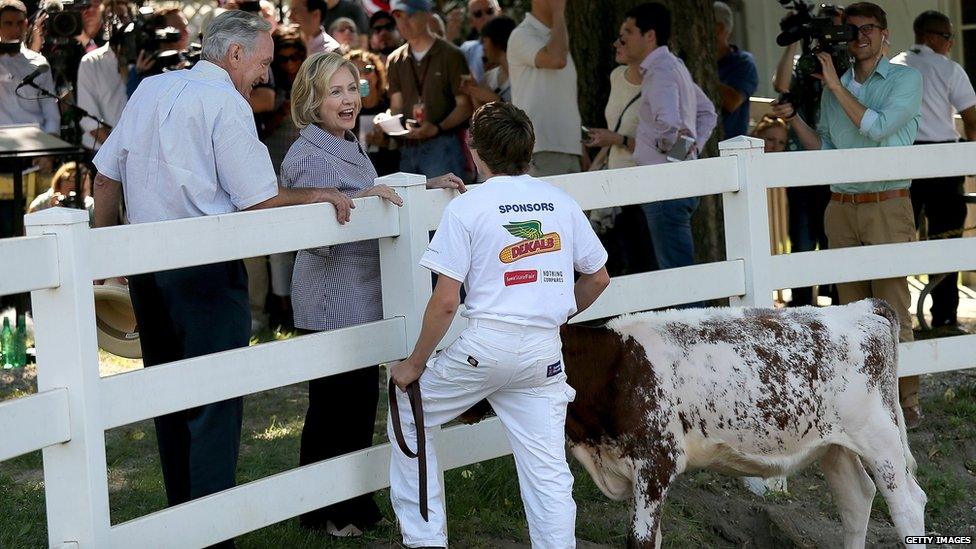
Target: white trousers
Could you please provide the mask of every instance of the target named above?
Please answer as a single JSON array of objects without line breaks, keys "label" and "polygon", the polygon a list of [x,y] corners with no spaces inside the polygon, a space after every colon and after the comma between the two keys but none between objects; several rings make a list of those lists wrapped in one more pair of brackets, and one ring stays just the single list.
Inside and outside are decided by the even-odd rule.
[{"label": "white trousers", "polygon": [[[440,484],[438,463],[432,429],[455,418],[481,400],[487,398],[504,427],[512,447],[533,548],[563,549],[575,547],[576,505],[572,498],[573,478],[565,456],[565,433],[566,409],[576,393],[566,382],[558,330],[534,328],[487,320],[471,320],[469,326],[454,343],[431,359],[420,380],[427,440],[429,522],[424,521],[419,512],[418,461],[405,456],[397,445],[393,444],[391,464],[391,501],[399,521],[404,543],[407,547],[447,546],[447,531],[443,488]],[[416,448],[416,431],[406,393],[397,391],[403,434],[409,448]],[[389,440],[394,440],[390,419],[388,425]]]}]

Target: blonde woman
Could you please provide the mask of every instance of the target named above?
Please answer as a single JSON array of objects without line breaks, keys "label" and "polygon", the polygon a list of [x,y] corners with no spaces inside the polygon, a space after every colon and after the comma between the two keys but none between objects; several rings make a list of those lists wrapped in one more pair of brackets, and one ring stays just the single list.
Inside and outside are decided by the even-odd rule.
[{"label": "blonde woman", "polygon": [[[281,168],[281,185],[291,188],[335,188],[352,198],[378,196],[399,206],[403,202],[393,189],[384,185],[375,185],[376,171],[353,131],[362,107],[359,84],[360,74],[356,64],[335,53],[319,53],[309,57],[300,67],[293,86],[291,116],[301,135],[288,151]],[[300,251],[297,255],[292,282],[292,301],[295,327],[304,334],[341,328],[382,319],[379,244],[373,240]],[[372,444],[378,394],[378,365],[309,382],[309,406],[301,440],[300,464],[304,465],[368,447]],[[367,494],[302,516],[301,525],[341,537],[357,536],[382,518],[371,496]],[[453,173],[428,181],[428,188],[451,188],[464,191],[463,181]]]}]

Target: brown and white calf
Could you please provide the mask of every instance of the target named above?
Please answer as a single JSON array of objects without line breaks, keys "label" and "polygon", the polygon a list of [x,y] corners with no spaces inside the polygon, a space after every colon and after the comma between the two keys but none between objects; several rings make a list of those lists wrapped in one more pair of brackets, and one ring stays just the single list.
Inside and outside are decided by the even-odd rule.
[{"label": "brown and white calf", "polygon": [[573,452],[606,496],[616,500],[633,498],[635,509],[631,530],[631,546],[660,546],[660,516],[668,488],[677,475],[691,469],[705,468],[729,474],[762,477],[786,476],[818,459],[840,512],[847,547],[863,547],[876,486],[883,494],[899,536],[923,535],[925,495],[914,478],[915,462],[909,449],[897,392],[896,360],[898,324],[894,311],[883,301],[867,300],[841,307],[781,309],[714,308],[635,314],[613,320],[605,328],[563,327],[564,358],[568,380],[578,393],[568,410],[567,433]]}]

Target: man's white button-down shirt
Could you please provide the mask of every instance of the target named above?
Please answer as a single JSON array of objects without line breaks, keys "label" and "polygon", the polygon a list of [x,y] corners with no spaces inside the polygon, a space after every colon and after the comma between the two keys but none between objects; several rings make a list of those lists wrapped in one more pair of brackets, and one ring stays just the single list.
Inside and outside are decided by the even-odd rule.
[{"label": "man's white button-down shirt", "polygon": [[251,109],[247,101],[235,88],[227,71],[212,63],[200,60],[192,69],[169,72],[143,80],[126,106],[121,119],[95,157],[94,162],[100,173],[122,183],[129,223],[142,223],[229,213],[248,208],[278,195],[277,178],[267,148],[259,141]]}]

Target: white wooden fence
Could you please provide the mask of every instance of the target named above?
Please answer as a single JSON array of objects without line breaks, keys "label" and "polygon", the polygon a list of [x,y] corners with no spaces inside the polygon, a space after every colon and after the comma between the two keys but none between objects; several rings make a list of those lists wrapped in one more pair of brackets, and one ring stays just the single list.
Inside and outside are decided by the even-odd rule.
[{"label": "white wooden fence", "polygon": [[[451,191],[427,191],[422,176],[398,174],[381,178],[381,182],[397,188],[405,203],[399,209],[376,198],[359,199],[350,224],[338,226],[332,205],[313,205],[89,231],[84,211],[55,209],[27,216],[28,237],[0,240],[0,256],[11,260],[0,275],[0,295],[32,291],[38,356],[38,394],[0,403],[0,461],[42,448],[50,547],[112,548],[205,546],[388,485],[388,444],[278,474],[114,526],[110,524],[104,431],[166,413],[398,359],[405,356],[418,335],[425,304],[431,292],[431,277],[417,264]],[[586,209],[721,193],[724,199],[727,259],[721,262],[615,278],[606,292],[577,322],[691,301],[730,297],[734,305],[770,306],[774,289],[934,272],[976,269],[976,240],[958,239],[770,256],[766,188],[976,173],[976,144],[763,155],[762,141],[744,137],[721,143],[722,157],[675,164],[552,177],[550,181],[566,190]],[[230,351],[103,378],[99,377],[91,280],[362,240],[380,240],[384,321]],[[449,469],[508,454],[511,450],[496,419],[473,426],[448,427],[437,437],[442,467]],[[976,365],[976,335],[902,344],[901,375],[961,369]],[[464,323],[459,316],[445,342],[452,341]]]}]

